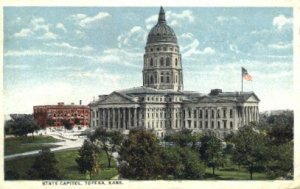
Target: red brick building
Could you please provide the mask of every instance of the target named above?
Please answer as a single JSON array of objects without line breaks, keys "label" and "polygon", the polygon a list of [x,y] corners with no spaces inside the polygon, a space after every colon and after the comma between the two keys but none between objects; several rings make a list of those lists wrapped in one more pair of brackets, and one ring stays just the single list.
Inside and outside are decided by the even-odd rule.
[{"label": "red brick building", "polygon": [[47,127],[59,127],[64,126],[64,122],[68,122],[72,125],[89,126],[90,124],[90,110],[89,106],[83,105],[82,106],[80,101],[80,105],[70,104],[71,105],[66,105],[62,102],[61,102],[56,105],[44,105],[34,106],[33,109],[33,114],[34,118],[38,125],[41,125]]}]

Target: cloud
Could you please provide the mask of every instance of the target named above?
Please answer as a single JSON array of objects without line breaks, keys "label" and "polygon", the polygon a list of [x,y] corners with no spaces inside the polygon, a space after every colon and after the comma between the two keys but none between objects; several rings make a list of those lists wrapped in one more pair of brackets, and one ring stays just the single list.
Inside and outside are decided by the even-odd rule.
[{"label": "cloud", "polygon": [[229,44],[229,47],[230,51],[235,52],[233,53],[239,54],[241,52],[236,44]]},{"label": "cloud", "polygon": [[[72,89],[72,85],[67,83],[57,82],[52,82],[50,83],[46,83],[41,85],[37,85],[29,88],[24,86],[17,91],[13,91],[5,93],[4,94],[5,101],[4,106],[4,111],[7,113],[32,113],[33,109],[32,109],[34,105],[55,104],[61,101],[67,101],[72,100],[69,98],[74,96],[76,90]],[[57,91],[60,91],[59,98],[57,95]],[[49,90],[50,86],[56,90]],[[17,99],[24,99],[21,101]]]},{"label": "cloud", "polygon": [[293,23],[293,18],[291,17],[286,17],[285,15],[281,14],[273,18],[273,23],[272,21],[273,26],[275,26],[278,30],[282,31],[281,30],[286,27],[292,28],[291,27]]},{"label": "cloud", "polygon": [[269,48],[281,50],[284,49],[288,49],[292,48],[292,44],[290,43],[285,43],[279,42],[281,43],[273,44],[268,45]]},{"label": "cloud", "polygon": [[6,70],[7,69],[28,69],[32,67],[28,65],[13,64],[11,65],[6,65],[4,66]]},{"label": "cloud", "polygon": [[90,17],[84,14],[79,14],[71,15],[71,18],[76,21],[77,21],[77,24],[82,27],[85,28],[92,25],[93,24],[98,21],[103,20],[103,19],[108,17],[111,16],[109,13],[105,12],[100,12],[94,16],[92,16]]},{"label": "cloud", "polygon": [[44,35],[38,38],[40,39],[47,39],[45,40],[57,39],[57,37],[58,35],[52,32],[48,32],[50,31],[47,32],[43,34]]},{"label": "cloud", "polygon": [[238,21],[238,18],[234,16],[218,16],[216,19],[218,20],[216,21],[222,24],[224,24],[226,22]]},{"label": "cloud", "polygon": [[60,29],[66,33],[67,31],[67,30],[63,24],[62,23],[58,23],[56,26],[57,29]]},{"label": "cloud", "polygon": [[98,59],[94,56],[86,55],[78,53],[68,53],[60,51],[58,52],[51,51],[33,50],[25,50],[21,51],[13,50],[9,50],[3,54],[5,55],[3,56],[8,57],[18,57],[35,56],[41,56],[41,57],[45,56],[54,57],[52,56],[59,57],[72,57],[88,59],[92,61],[96,61]]},{"label": "cloud", "polygon": [[135,26],[131,28],[129,32],[125,33],[122,33],[122,34],[118,36],[118,47],[120,48],[124,47],[131,48],[136,48],[141,49],[141,45],[144,45],[146,39],[147,33],[141,26]]},{"label": "cloud", "polygon": [[[21,29],[21,31],[14,34],[15,37],[19,38],[23,37],[27,37],[30,35],[35,37],[38,39],[53,40],[57,39],[58,35],[50,31],[50,24],[47,24],[43,17],[35,17],[30,20],[30,24],[28,24],[28,27],[30,28],[25,28]],[[60,22],[56,27],[61,27],[63,26]]]},{"label": "cloud", "polygon": [[211,47],[205,47],[201,49],[199,40],[195,38],[193,34],[191,33],[184,33],[179,36],[179,39],[183,45],[179,48],[181,48],[182,55],[185,57],[190,57],[196,55],[211,55],[216,53],[215,49],[214,49]]},{"label": "cloud", "polygon": [[16,20],[17,23],[22,21],[21,17],[17,17]]},{"label": "cloud", "polygon": [[123,66],[136,67],[140,67],[134,63],[140,62],[136,60],[140,60],[142,63],[142,57],[143,57],[142,53],[137,53],[137,52],[133,50],[131,51],[127,49],[113,48],[109,49],[107,49],[103,51],[103,53],[99,56],[97,58],[97,62],[104,63],[109,63],[120,64]]},{"label": "cloud", "polygon": [[[181,26],[184,22],[188,22],[190,23],[194,22],[195,18],[191,10],[185,10],[179,13],[176,13],[171,11],[167,11],[166,14],[166,19],[170,26],[175,27]],[[145,20],[146,27],[147,29],[151,29],[157,22],[158,18],[158,15],[156,14],[151,16],[146,19]]]},{"label": "cloud", "polygon": [[80,14],[71,15],[71,18],[76,20],[80,20],[85,18],[88,16],[86,14],[82,14],[78,13]]},{"label": "cloud", "polygon": [[46,32],[50,31],[49,30],[50,25],[45,23],[45,22],[44,18],[40,17],[36,18],[33,18],[31,21],[32,27],[33,25],[33,30],[35,31],[44,30]]},{"label": "cloud", "polygon": [[63,42],[59,43],[55,42],[53,43],[44,43],[44,45],[49,46],[55,47],[68,49],[75,50],[80,50],[88,52],[89,51],[93,51],[94,49],[92,47],[88,46],[87,45],[83,47],[79,47],[68,44],[70,43]]},{"label": "cloud", "polygon": [[26,37],[33,34],[34,33],[30,30],[32,29],[27,28],[23,28],[22,30],[21,28],[21,31],[14,34],[14,36],[19,38]]},{"label": "cloud", "polygon": [[174,13],[171,11],[167,11],[166,14],[166,19],[168,19],[173,20],[171,19],[183,20],[187,21],[191,23],[192,21],[193,23],[195,19],[193,15],[192,11],[188,10],[185,10],[180,13]]}]

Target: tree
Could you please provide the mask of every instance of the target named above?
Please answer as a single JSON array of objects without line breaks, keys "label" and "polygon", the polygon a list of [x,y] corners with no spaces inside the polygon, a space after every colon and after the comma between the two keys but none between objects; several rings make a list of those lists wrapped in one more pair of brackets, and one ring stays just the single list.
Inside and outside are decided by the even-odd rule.
[{"label": "tree", "polygon": [[167,135],[164,140],[167,142],[174,142],[178,145],[182,147],[186,147],[190,144],[192,144],[193,147],[195,147],[195,143],[200,140],[201,136],[202,135],[197,134],[193,135],[191,130],[187,129],[182,129],[181,131]]},{"label": "tree", "polygon": [[75,118],[74,121],[75,124],[78,125],[80,124],[80,119],[79,118]]},{"label": "tree", "polygon": [[26,114],[10,114],[11,120],[6,121],[5,124],[5,131],[10,134],[12,134],[16,136],[25,136],[29,133],[32,133],[32,137],[35,131],[40,129],[36,123],[35,122],[32,115]]},{"label": "tree", "polygon": [[47,125],[52,126],[54,126],[55,121],[53,119],[49,118],[48,120],[47,118]]},{"label": "tree", "polygon": [[140,180],[141,179],[156,179],[161,175],[160,171],[162,167],[160,159],[161,148],[159,145],[159,141],[154,134],[141,128],[139,129],[134,129],[129,132],[128,138],[124,141],[119,153],[119,160],[120,162],[119,171],[123,178],[132,178]]},{"label": "tree", "polygon": [[7,170],[9,171],[5,171],[5,180],[18,180],[20,177],[19,173],[15,171],[11,170]]},{"label": "tree", "polygon": [[179,179],[184,177],[185,167],[180,154],[180,149],[182,148],[176,147],[172,148],[163,148],[161,154],[161,159],[163,166],[161,173],[163,178],[167,179],[171,179],[171,178],[175,179]]},{"label": "tree", "polygon": [[206,136],[202,137],[201,142],[201,146],[199,150],[201,159],[205,162],[208,167],[212,167],[213,171],[213,175],[215,175],[215,169],[224,163],[224,157],[222,153],[222,144],[220,140],[216,136],[212,135],[208,136],[207,134]]},{"label": "tree", "polygon": [[69,120],[64,120],[63,122],[64,128],[68,130],[72,130],[73,128],[73,127]]},{"label": "tree", "polygon": [[99,150],[103,150],[105,153],[107,157],[108,161],[108,166],[110,169],[111,165],[111,161],[113,157],[113,153],[118,151],[119,148],[123,140],[123,136],[120,132],[116,131],[108,132],[104,129],[100,128],[97,128],[94,133],[89,136],[90,140],[96,144],[98,146]]},{"label": "tree", "polygon": [[293,140],[293,124],[292,126],[288,125],[273,125],[267,132],[267,134],[271,140],[272,140],[274,144],[281,144],[289,142]]},{"label": "tree", "polygon": [[78,164],[79,172],[84,174],[87,172],[89,173],[89,177],[90,179],[93,173],[97,173],[100,168],[100,165],[98,159],[98,152],[96,148],[93,143],[87,140],[85,140],[83,145],[82,146],[79,151],[79,156],[76,160],[77,164]]},{"label": "tree", "polygon": [[266,158],[265,153],[267,150],[266,141],[264,136],[257,131],[252,128],[253,127],[246,126],[242,128],[241,128],[233,138],[233,142],[235,146],[234,155],[232,156],[232,160],[240,165],[242,165],[246,167],[250,174],[250,178],[252,181],[253,177],[253,172],[257,171],[262,169],[264,164],[267,160],[267,156]]},{"label": "tree", "polygon": [[185,168],[184,175],[183,179],[202,179],[204,174],[205,174],[205,169],[204,165],[199,158],[199,157],[198,153],[188,148],[181,148],[180,151],[181,158]]},{"label": "tree", "polygon": [[293,140],[294,130],[293,132],[294,122],[294,118],[293,111],[284,111],[279,114],[275,115],[272,115],[266,118],[267,131],[267,135],[271,140],[273,143],[277,145],[289,142]]},{"label": "tree", "polygon": [[32,165],[30,170],[28,172],[30,179],[35,180],[41,180],[39,179],[45,180],[60,179],[59,171],[56,167],[56,165],[58,162],[52,152],[50,152],[50,149],[44,148],[39,154],[35,159]]},{"label": "tree", "polygon": [[278,145],[270,144],[266,152],[266,156],[270,158],[270,160],[266,162],[265,167],[266,172],[269,176],[277,178],[278,177],[282,177],[287,178],[288,174],[293,175],[293,142],[289,142],[289,143],[280,144]]}]

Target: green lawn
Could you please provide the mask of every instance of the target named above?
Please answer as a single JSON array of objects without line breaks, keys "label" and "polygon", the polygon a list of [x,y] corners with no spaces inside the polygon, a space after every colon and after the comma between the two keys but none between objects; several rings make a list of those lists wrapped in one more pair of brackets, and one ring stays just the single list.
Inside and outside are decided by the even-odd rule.
[{"label": "green lawn", "polygon": [[49,145],[44,143],[60,142],[58,141],[61,141],[50,136],[35,136],[33,137],[29,136],[27,137],[20,137],[6,138],[4,144],[5,144],[4,148],[5,150],[4,154],[7,155],[26,152],[35,150],[39,150],[46,146],[47,147],[54,147],[57,145]]},{"label": "green lawn", "polygon": [[[75,161],[76,157],[78,157],[78,150],[72,150],[55,152],[55,156],[59,163],[58,163],[57,167],[59,170],[64,180],[81,180],[85,179],[85,175],[79,173],[77,166],[77,164]],[[16,172],[20,175],[20,180],[28,180],[27,173],[27,172],[30,168],[34,159],[34,156],[29,156],[21,158],[10,160],[6,160],[5,163],[5,171],[9,171],[8,170]],[[97,175],[92,176],[92,179],[101,180],[107,180],[117,175],[118,173],[114,160],[112,163],[112,168],[106,168],[106,166],[102,166],[102,168]],[[106,157],[104,153],[102,153],[100,157],[101,161],[104,165],[107,165],[107,161]]]},{"label": "green lawn", "polygon": [[[213,171],[212,172],[212,168],[206,168],[206,172],[205,177],[206,180],[250,180],[250,173],[244,168],[242,168],[238,169],[237,166],[233,168],[225,168],[215,169],[215,176],[212,175]],[[265,173],[260,173],[254,172],[253,175],[253,180],[268,180],[273,179],[264,174]]]}]

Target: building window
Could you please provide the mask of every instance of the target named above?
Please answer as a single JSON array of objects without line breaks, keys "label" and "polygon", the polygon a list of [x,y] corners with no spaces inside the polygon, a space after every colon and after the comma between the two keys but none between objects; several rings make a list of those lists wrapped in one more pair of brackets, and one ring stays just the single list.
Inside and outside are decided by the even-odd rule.
[{"label": "building window", "polygon": [[155,49],[158,51],[160,51],[160,48]]},{"label": "building window", "polygon": [[208,126],[208,121],[205,121],[205,127],[207,130]]},{"label": "building window", "polygon": [[169,83],[170,82],[169,77],[168,75],[166,79],[168,80],[165,82]]},{"label": "building window", "polygon": [[233,111],[234,110],[230,109],[230,118],[233,118]]},{"label": "building window", "polygon": [[198,122],[194,121],[194,128],[197,128],[197,123]]},{"label": "building window", "polygon": [[150,50],[152,53],[153,49],[153,48],[151,48]]},{"label": "building window", "polygon": [[211,128],[214,129],[214,121],[212,121],[211,124]]},{"label": "building window", "polygon": [[223,109],[223,117],[226,118],[226,109]]},{"label": "building window", "polygon": [[226,122],[227,124],[226,120],[223,120],[223,126],[225,130],[227,127]]},{"label": "building window", "polygon": [[220,110],[218,108],[217,113],[217,118],[220,118]]},{"label": "building window", "polygon": [[171,58],[167,57],[166,62],[166,66],[170,66],[170,59]]},{"label": "building window", "polygon": [[191,111],[189,109],[188,112],[189,118],[191,118]]},{"label": "building window", "polygon": [[188,120],[188,127],[191,128],[191,120]]},{"label": "building window", "polygon": [[207,120],[208,116],[208,110],[206,110],[205,113],[205,117]]},{"label": "building window", "polygon": [[162,48],[164,49],[162,50],[167,51],[167,48],[165,47]]},{"label": "building window", "polygon": [[220,121],[218,121],[218,129],[220,129]]},{"label": "building window", "polygon": [[233,129],[233,122],[231,120],[230,125],[230,129]]},{"label": "building window", "polygon": [[153,66],[153,59],[151,57],[150,62],[150,66]]},{"label": "building window", "polygon": [[211,118],[214,118],[214,110],[211,110]]},{"label": "building window", "polygon": [[202,121],[200,121],[200,127],[202,130]]},{"label": "building window", "polygon": [[160,59],[160,67],[161,65],[162,67],[164,62],[162,56]]},{"label": "building window", "polygon": [[176,58],[175,58],[175,65],[176,67],[178,63],[178,59]]},{"label": "building window", "polygon": [[202,112],[202,110],[200,110],[199,117],[202,118],[203,117]]},{"label": "building window", "polygon": [[198,111],[194,110],[194,118],[196,118],[197,112]]}]

